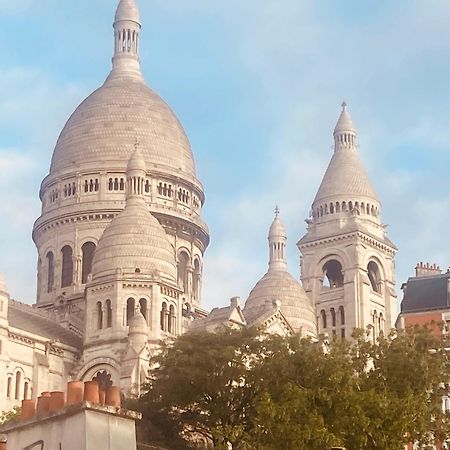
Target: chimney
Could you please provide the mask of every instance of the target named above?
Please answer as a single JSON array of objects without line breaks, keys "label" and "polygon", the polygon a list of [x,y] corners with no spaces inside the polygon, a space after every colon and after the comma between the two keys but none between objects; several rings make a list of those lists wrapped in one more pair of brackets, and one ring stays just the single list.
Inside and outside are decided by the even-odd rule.
[{"label": "chimney", "polygon": [[432,276],[439,275],[443,272],[442,271],[439,266],[435,264],[425,263],[421,262],[416,265],[415,270],[416,277],[427,277]]},{"label": "chimney", "polygon": [[90,381],[85,383],[79,382],[68,382],[67,401],[65,392],[46,392],[42,393],[36,405],[36,400],[23,400],[22,405],[21,417],[19,422],[10,422],[0,427],[0,435],[6,435],[7,442],[0,445],[0,450],[27,449],[35,448],[74,450],[108,450],[119,449],[136,450],[136,444],[135,421],[141,418],[141,414],[121,408],[120,388],[112,386],[107,388],[106,392],[99,390],[98,382]]},{"label": "chimney", "polygon": [[231,308],[238,308],[236,307],[240,306],[240,302],[241,300],[239,296],[236,296],[231,298],[230,303]]}]

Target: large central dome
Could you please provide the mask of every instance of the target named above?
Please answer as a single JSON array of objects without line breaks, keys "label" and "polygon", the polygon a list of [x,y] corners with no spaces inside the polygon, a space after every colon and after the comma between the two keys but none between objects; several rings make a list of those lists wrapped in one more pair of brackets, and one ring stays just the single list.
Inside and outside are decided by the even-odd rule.
[{"label": "large central dome", "polygon": [[98,166],[99,162],[110,168],[115,167],[119,169],[125,168],[133,148],[135,140],[139,140],[148,169],[157,168],[184,173],[190,178],[195,176],[195,168],[193,154],[187,137],[182,126],[168,105],[153,91],[147,87],[142,78],[123,75],[109,77],[103,86],[90,95],[73,113],[60,135],[53,155],[50,172],[68,172],[92,165]]}]

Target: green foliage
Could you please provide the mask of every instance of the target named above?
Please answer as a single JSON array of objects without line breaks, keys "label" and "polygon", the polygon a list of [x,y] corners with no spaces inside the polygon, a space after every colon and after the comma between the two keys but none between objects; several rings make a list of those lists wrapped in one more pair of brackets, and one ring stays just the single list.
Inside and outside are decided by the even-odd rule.
[{"label": "green foliage", "polygon": [[351,342],[334,340],[325,351],[322,345],[308,340],[260,335],[257,330],[247,329],[236,331],[225,329],[217,333],[189,333],[164,346],[154,361],[155,365],[147,393],[138,400],[138,407],[143,412],[148,434],[175,449],[186,449],[195,446],[195,441],[202,437],[213,443],[216,449],[227,449],[230,443],[235,450],[321,450],[339,445],[354,450],[400,450],[408,440],[416,440],[424,448],[430,444],[433,433],[443,440],[450,435],[449,418],[441,411],[442,395],[447,392],[444,384],[449,378],[449,359],[443,345],[432,336],[428,330],[415,328],[393,334],[372,345],[364,331],[356,332]]},{"label": "green foliage", "polygon": [[4,425],[9,422],[18,420],[19,417],[21,412],[21,408],[17,406],[16,407],[9,411],[4,411],[0,413],[0,425]]}]

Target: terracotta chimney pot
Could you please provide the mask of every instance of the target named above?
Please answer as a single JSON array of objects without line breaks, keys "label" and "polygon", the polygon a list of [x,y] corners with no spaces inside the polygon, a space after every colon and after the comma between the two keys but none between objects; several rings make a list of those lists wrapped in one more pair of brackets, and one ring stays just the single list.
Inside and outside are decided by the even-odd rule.
[{"label": "terracotta chimney pot", "polygon": [[90,402],[93,403],[100,403],[99,392],[99,385],[97,381],[88,381],[84,383],[84,401]]},{"label": "terracotta chimney pot", "polygon": [[119,408],[121,407],[121,403],[120,388],[116,386],[112,386],[107,389],[106,394],[106,405],[114,407]]},{"label": "terracotta chimney pot", "polygon": [[5,442],[0,442],[0,450],[7,450],[7,443]]},{"label": "terracotta chimney pot", "polygon": [[[50,405],[50,394],[48,393],[41,393],[44,394],[38,397],[37,406],[37,415],[40,416],[47,414],[48,414]],[[43,395],[45,394],[49,394],[47,395]]]},{"label": "terracotta chimney pot", "polygon": [[56,391],[51,393],[49,408],[49,412],[54,412],[64,408],[65,404],[65,396],[64,392],[63,392]]},{"label": "terracotta chimney pot", "polygon": [[67,383],[67,405],[71,405],[78,404],[83,402],[84,390],[84,383],[81,381],[72,381]]},{"label": "terracotta chimney pot", "polygon": [[28,400],[24,399],[26,400],[22,400],[21,414],[20,418],[22,419],[20,420],[26,420],[30,419],[35,416],[36,412],[36,407],[35,400]]}]

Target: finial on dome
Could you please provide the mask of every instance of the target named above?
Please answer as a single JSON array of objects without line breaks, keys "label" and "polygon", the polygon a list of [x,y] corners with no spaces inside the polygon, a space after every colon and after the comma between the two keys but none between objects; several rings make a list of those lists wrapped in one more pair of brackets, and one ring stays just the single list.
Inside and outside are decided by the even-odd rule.
[{"label": "finial on dome", "polygon": [[136,137],[136,141],[134,146],[134,150],[128,162],[127,169],[127,198],[133,197],[137,197],[144,198],[144,186],[146,182],[146,164],[141,151],[138,139]]},{"label": "finial on dome", "polygon": [[335,151],[339,150],[343,148],[356,148],[356,130],[354,126],[350,115],[347,109],[347,104],[344,100],[341,105],[342,109],[334,131],[335,147]]},{"label": "finial on dome", "polygon": [[139,11],[135,0],[120,0],[116,12],[114,26],[114,46],[113,69],[113,73],[121,72],[130,75],[141,76],[139,53],[141,24]]},{"label": "finial on dome", "polygon": [[280,213],[280,209],[279,209],[278,205],[276,205],[275,210],[275,216],[276,218],[279,217]]}]

